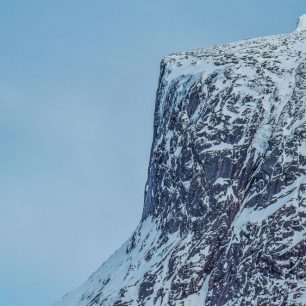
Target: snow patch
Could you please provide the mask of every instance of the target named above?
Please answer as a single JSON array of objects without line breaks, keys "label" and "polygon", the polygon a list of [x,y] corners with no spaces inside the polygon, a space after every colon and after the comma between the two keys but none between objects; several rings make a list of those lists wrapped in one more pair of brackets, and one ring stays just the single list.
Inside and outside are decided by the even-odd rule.
[{"label": "snow patch", "polygon": [[272,130],[272,126],[268,124],[265,124],[259,128],[255,136],[254,140],[253,145],[257,152],[261,154],[264,154],[268,147],[268,143],[270,136],[271,138]]}]

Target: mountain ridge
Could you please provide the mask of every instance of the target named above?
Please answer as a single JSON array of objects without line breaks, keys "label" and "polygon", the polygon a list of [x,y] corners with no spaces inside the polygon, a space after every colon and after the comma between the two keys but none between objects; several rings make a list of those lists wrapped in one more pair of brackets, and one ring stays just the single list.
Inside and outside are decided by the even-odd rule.
[{"label": "mountain ridge", "polygon": [[173,54],[162,59],[160,77],[156,97],[153,140],[144,200],[144,207],[141,221],[131,238],[93,274],[83,286],[63,298],[56,306],[142,306],[158,305],[183,306],[204,305],[209,306],[230,305],[306,305],[306,126],[306,32],[302,30],[291,33],[241,41],[224,45]]}]

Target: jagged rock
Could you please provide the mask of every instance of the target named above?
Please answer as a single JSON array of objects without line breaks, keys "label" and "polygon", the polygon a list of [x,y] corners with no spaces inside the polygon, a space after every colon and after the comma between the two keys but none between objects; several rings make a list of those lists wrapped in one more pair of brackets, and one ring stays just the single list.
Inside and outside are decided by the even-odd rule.
[{"label": "jagged rock", "polygon": [[115,306],[158,305],[255,306],[306,305],[306,30],[303,16],[296,32],[288,34],[250,40],[167,56],[162,60],[160,78],[156,99],[153,142],[146,186],[142,220],[130,239],[93,274],[83,286],[64,297],[56,306]]}]

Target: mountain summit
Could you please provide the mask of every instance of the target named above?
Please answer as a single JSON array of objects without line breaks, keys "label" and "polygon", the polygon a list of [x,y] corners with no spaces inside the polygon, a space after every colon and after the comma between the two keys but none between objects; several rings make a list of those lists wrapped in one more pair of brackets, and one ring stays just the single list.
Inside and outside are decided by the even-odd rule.
[{"label": "mountain summit", "polygon": [[95,272],[84,285],[64,297],[56,306],[222,306],[257,306],[306,305],[306,36],[304,15],[301,19],[297,30],[293,33],[249,40],[171,55],[162,60],[154,117],[154,134],[145,192],[144,207],[141,221],[130,239]]},{"label": "mountain summit", "polygon": [[305,31],[306,29],[306,14],[302,15],[299,19],[298,25],[296,31]]}]

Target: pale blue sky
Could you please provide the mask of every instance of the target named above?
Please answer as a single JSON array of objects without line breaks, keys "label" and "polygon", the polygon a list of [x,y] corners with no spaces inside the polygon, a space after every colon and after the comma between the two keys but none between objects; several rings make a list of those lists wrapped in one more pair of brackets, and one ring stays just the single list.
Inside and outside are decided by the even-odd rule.
[{"label": "pale blue sky", "polygon": [[248,38],[292,31],[296,27],[297,17],[306,12],[305,0],[213,0],[179,0],[131,1],[75,0],[8,0],[0,3],[0,146],[0,306],[48,306],[70,290],[81,284],[130,235],[140,219],[143,202],[143,194],[151,142],[155,90],[157,86],[160,58],[169,53]]}]

